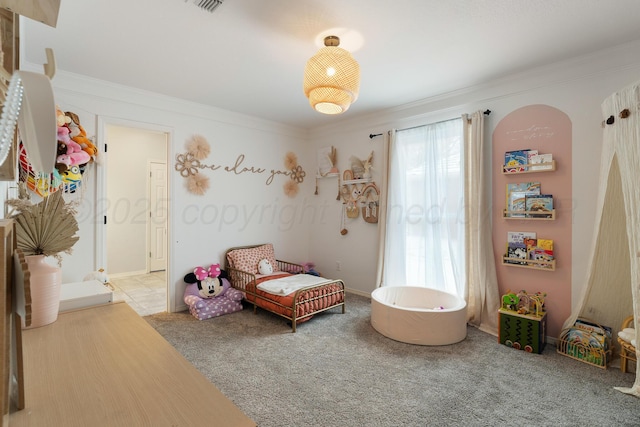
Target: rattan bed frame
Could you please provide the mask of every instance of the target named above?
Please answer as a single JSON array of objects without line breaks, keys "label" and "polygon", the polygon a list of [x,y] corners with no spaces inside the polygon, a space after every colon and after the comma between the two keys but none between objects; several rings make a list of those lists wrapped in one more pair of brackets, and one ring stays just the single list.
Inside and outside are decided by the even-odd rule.
[{"label": "rattan bed frame", "polygon": [[[250,249],[262,245],[250,245],[230,248],[225,252],[225,269],[232,287],[245,293],[245,300],[253,304],[254,313],[257,313],[257,307],[261,308],[291,321],[292,332],[295,333],[298,322],[324,311],[341,306],[343,315],[346,311],[345,298],[345,285],[341,279],[329,279],[325,282],[296,290],[291,306],[286,306],[254,291],[255,286],[248,286],[256,283],[256,275],[252,273],[233,268],[229,264],[227,254],[233,250],[242,249]],[[295,263],[276,259],[279,270],[297,274],[304,273],[304,266]],[[298,315],[299,308],[311,305],[315,305],[326,299],[337,295],[339,301],[325,306],[323,305],[301,315]],[[291,311],[290,316],[260,305],[260,301],[265,301]],[[319,296],[315,294],[324,288],[328,291]],[[246,295],[251,295],[253,301],[246,300]]]}]

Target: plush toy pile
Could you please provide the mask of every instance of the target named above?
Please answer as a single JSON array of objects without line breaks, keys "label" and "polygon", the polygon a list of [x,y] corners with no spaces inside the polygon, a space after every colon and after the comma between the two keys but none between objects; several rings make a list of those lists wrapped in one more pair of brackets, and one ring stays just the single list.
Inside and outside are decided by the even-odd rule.
[{"label": "plush toy pile", "polygon": [[242,310],[243,307],[241,301],[244,295],[240,291],[231,287],[225,271],[220,269],[220,264],[212,264],[209,268],[197,267],[192,272],[185,275],[184,280],[187,285],[184,292],[184,301],[187,305],[191,314],[199,320],[204,320]]},{"label": "plush toy pile", "polygon": [[59,108],[56,112],[58,130],[57,147],[56,170],[60,175],[63,182],[68,188],[70,192],[74,192],[78,185],[85,167],[89,162],[94,161],[97,154],[96,146],[87,138],[85,129],[80,125],[80,121],[77,115],[72,112],[63,113]]},{"label": "plush toy pile", "polygon": [[25,182],[28,188],[40,196],[45,197],[54,192],[60,190],[69,193],[74,193],[81,185],[82,175],[85,171],[88,164],[95,161],[98,153],[96,145],[88,138],[85,129],[81,126],[79,118],[74,112],[64,112],[56,105],[57,138],[55,142],[57,146],[57,154],[54,171],[37,171],[33,169],[24,146],[20,142],[19,151],[19,161],[20,181]]}]

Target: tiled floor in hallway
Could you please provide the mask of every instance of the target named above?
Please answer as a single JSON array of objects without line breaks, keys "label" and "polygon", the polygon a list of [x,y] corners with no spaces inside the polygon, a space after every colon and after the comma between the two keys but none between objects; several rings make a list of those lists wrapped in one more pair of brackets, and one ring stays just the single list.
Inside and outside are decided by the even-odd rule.
[{"label": "tiled floor in hallway", "polygon": [[125,301],[141,316],[167,311],[166,275],[164,270],[147,274],[115,278],[111,278],[110,281],[114,288],[113,301]]}]

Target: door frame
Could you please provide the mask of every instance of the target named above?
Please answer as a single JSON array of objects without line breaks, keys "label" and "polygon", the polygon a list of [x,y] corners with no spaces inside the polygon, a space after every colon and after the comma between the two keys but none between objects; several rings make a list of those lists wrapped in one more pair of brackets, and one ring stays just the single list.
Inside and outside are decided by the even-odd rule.
[{"label": "door frame", "polygon": [[171,203],[172,185],[170,177],[170,166],[173,155],[173,142],[174,137],[172,128],[152,123],[142,122],[108,116],[97,115],[97,144],[102,160],[97,164],[96,173],[95,229],[96,242],[95,265],[105,266],[107,272],[108,271],[106,246],[107,242],[105,225],[103,219],[106,214],[105,204],[107,187],[106,171],[108,163],[108,151],[105,151],[105,146],[108,142],[108,126],[116,126],[133,128],[158,132],[166,133],[167,194],[168,203],[167,236],[167,258],[166,275],[167,297],[167,311],[172,312],[176,311],[175,287],[171,278],[171,265],[169,260],[173,259],[171,240],[173,225],[173,207]]}]

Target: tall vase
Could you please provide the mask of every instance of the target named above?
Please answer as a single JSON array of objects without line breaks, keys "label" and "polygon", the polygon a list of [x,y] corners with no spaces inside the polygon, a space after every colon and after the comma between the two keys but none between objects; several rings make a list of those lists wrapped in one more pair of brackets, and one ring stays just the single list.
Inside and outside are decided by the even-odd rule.
[{"label": "tall vase", "polygon": [[57,320],[60,303],[60,292],[62,280],[61,268],[46,263],[44,255],[33,255],[24,257],[30,273],[31,319],[31,324],[24,329],[34,328],[50,324]]}]

